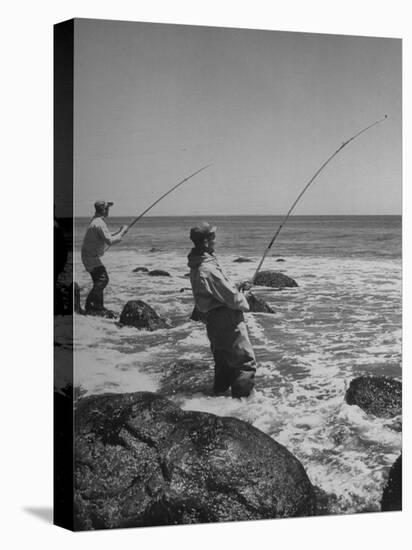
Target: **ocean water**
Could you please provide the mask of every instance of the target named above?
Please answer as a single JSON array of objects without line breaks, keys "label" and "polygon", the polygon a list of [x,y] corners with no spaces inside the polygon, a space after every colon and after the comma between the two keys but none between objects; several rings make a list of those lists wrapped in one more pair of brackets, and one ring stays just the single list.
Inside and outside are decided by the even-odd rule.
[{"label": "ocean water", "polygon": [[[110,248],[103,259],[111,278],[105,294],[105,306],[119,312],[128,300],[141,298],[172,323],[173,328],[150,333],[127,327],[120,328],[111,320],[75,315],[75,384],[84,395],[108,392],[161,391],[184,409],[206,411],[248,421],[287,447],[303,464],[313,484],[334,495],[333,513],[346,513],[379,510],[379,501],[388,471],[401,449],[400,418],[385,420],[369,416],[357,407],[345,404],[344,393],[351,379],[362,374],[386,375],[401,378],[401,216],[300,217],[295,215],[284,227],[262,268],[279,270],[298,281],[298,288],[279,291],[257,287],[256,294],[270,304],[276,314],[246,314],[246,320],[258,363],[255,392],[247,399],[233,400],[229,397],[214,397],[210,392],[213,375],[213,363],[204,326],[188,319],[193,307],[186,257],[191,245],[188,237],[190,226],[206,218],[186,217],[145,217],[133,228],[121,243]],[[250,279],[263,252],[281,219],[274,217],[206,217],[217,226],[216,254],[229,275],[236,281]],[[80,261],[80,245],[89,220],[78,218],[75,224],[75,278],[81,289],[82,302],[91,287],[91,280]],[[169,271],[171,277],[150,277],[143,273],[132,273],[138,266]],[[131,219],[108,218],[108,225],[113,231]],[[251,263],[234,263],[238,256],[250,257]]]}]

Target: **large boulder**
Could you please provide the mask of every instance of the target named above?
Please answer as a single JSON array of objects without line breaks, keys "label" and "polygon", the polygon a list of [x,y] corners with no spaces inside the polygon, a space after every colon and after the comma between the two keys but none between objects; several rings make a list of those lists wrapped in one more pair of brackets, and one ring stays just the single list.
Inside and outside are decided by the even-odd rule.
[{"label": "large boulder", "polygon": [[255,285],[262,286],[272,287],[276,288],[297,287],[296,281],[291,278],[280,272],[267,270],[259,272],[254,282]]},{"label": "large boulder", "polygon": [[379,376],[362,376],[352,380],[347,391],[345,396],[346,402],[350,405],[356,405],[369,414],[384,418],[392,418],[401,414],[402,410],[402,385],[400,381],[389,377]]},{"label": "large boulder", "polygon": [[80,401],[76,410],[75,459],[75,529],[80,530],[264,519],[314,515],[315,511],[315,497],[314,490],[302,465],[287,449],[259,430],[240,420],[201,412],[183,411],[170,401],[152,393],[141,392],[132,394],[91,396]]},{"label": "large boulder", "polygon": [[381,503],[381,511],[395,511],[402,510],[402,455],[400,455],[390,469],[388,480],[383,492]]},{"label": "large boulder", "polygon": [[143,301],[139,300],[132,300],[127,302],[122,311],[120,316],[119,323],[120,325],[131,326],[143,330],[153,331],[162,328],[168,328],[169,326],[166,320],[160,317],[153,308]]}]

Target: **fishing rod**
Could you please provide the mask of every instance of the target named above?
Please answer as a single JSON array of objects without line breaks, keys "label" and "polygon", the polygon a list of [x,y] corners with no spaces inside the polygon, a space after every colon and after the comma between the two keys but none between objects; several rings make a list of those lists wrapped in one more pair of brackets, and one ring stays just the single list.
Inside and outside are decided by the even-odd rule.
[{"label": "fishing rod", "polygon": [[[176,184],[148,207],[138,216],[130,223],[127,230],[124,234],[128,232],[132,226],[136,224],[142,217],[156,205],[164,198],[171,193],[176,189],[185,183],[190,179],[198,174],[212,165],[213,163],[206,165],[201,168],[188,176]],[[110,246],[111,245],[107,245],[106,252]]]},{"label": "fishing rod", "polygon": [[185,183],[190,179],[204,170],[211,166],[213,164],[208,164],[188,176],[175,185],[147,208],[128,225],[128,230],[134,225],[150,210],[156,205],[164,198],[171,193],[176,189]]},{"label": "fishing rod", "polygon": [[284,217],[266,249],[260,261],[252,279],[252,285],[253,285],[264,261],[272,246],[284,225],[300,199],[316,178],[326,166],[346,145],[371,128],[387,119],[387,114],[383,118],[376,121],[358,132],[346,141],[322,164],[302,190]]}]

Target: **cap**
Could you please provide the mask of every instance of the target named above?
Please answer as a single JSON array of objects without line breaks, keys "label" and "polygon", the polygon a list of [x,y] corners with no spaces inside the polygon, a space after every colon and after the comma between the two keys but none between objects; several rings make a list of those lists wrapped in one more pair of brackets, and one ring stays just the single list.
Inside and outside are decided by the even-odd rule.
[{"label": "cap", "polygon": [[107,202],[102,200],[99,200],[95,202],[94,206],[96,211],[100,211],[104,210],[108,207],[112,206],[115,203],[111,202]]},{"label": "cap", "polygon": [[200,224],[200,225],[192,227],[190,231],[190,239],[194,242],[207,237],[207,236],[215,233],[218,227],[214,226],[213,226],[206,222],[204,222]]}]

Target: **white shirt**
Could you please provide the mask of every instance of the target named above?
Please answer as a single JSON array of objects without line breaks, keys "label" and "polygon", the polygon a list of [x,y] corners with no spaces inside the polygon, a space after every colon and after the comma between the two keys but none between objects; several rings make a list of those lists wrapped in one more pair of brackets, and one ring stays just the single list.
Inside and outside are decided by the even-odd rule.
[{"label": "white shirt", "polygon": [[103,265],[100,259],[103,255],[107,247],[118,241],[111,235],[103,217],[94,217],[91,222],[87,230],[83,241],[81,253],[82,261],[86,270],[90,272],[95,268]]}]

